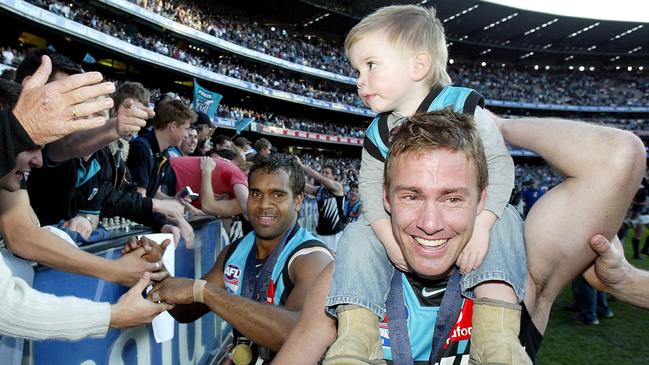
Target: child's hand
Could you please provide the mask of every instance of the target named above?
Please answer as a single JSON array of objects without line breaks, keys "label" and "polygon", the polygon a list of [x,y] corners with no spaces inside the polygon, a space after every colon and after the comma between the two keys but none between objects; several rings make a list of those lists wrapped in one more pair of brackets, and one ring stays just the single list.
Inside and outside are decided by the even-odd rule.
[{"label": "child's hand", "polygon": [[384,244],[387,253],[389,258],[396,268],[402,271],[407,272],[411,271],[409,267],[406,262],[402,252],[400,248],[394,240],[394,244]]},{"label": "child's hand", "polygon": [[466,274],[470,272],[471,270],[476,269],[480,266],[488,250],[490,234],[489,230],[484,229],[477,226],[474,229],[473,235],[459,256],[456,263],[460,269],[461,273]]},{"label": "child's hand", "polygon": [[402,252],[393,234],[390,222],[388,218],[382,218],[371,224],[371,225],[377,237],[384,247],[387,253],[389,258],[395,267],[404,272],[410,272],[411,270],[406,262]]}]

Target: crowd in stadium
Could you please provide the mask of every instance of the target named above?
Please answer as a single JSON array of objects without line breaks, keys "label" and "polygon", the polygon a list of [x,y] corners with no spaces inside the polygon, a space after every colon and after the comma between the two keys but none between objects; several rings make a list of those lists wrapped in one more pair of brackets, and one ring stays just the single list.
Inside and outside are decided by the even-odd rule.
[{"label": "crowd in stadium", "polygon": [[[642,71],[610,71],[602,70],[578,72],[555,68],[535,70],[531,68],[503,67],[491,64],[486,66],[456,62],[449,66],[449,73],[455,83],[480,90],[487,98],[523,102],[576,105],[641,106],[649,103],[649,85],[642,81]],[[185,62],[212,70],[219,73],[267,87],[327,101],[362,107],[362,103],[349,88],[324,82],[306,82],[287,72],[272,70],[232,57],[212,57],[187,43],[168,35],[164,36],[130,23],[126,28],[121,21],[106,14],[97,15],[87,4],[71,2],[72,8],[57,0],[29,0],[35,4],[133,44]],[[214,16],[205,16],[192,12],[201,8],[199,4],[191,3],[176,7],[177,2],[146,1],[141,4],[176,20],[184,19],[194,26],[209,24],[211,34],[256,50],[265,44],[271,47],[283,47],[291,52],[280,51],[279,55],[298,54],[297,59],[286,57],[290,61],[301,64],[306,60],[319,60],[330,55],[335,61],[347,64],[342,54],[342,48],[333,41],[324,42],[315,37],[310,40],[302,37],[295,38],[287,34],[276,39],[272,37],[274,32],[258,24]],[[213,18],[219,18],[218,23],[212,24]],[[270,55],[278,55],[271,50]],[[342,72],[348,76],[352,72]],[[241,31],[245,25],[246,32]]]},{"label": "crowd in stadium", "polygon": [[[0,81],[0,104],[5,134],[13,133],[3,161],[2,198],[15,204],[2,207],[0,229],[12,254],[64,271],[85,275],[134,288],[112,307],[67,297],[70,312],[56,297],[43,297],[42,303],[54,303],[59,316],[82,316],[62,333],[42,331],[26,312],[16,316],[25,327],[6,331],[12,336],[37,339],[105,336],[108,329],[135,326],[150,322],[155,315],[166,310],[179,322],[191,322],[212,311],[233,327],[237,347],[246,343],[251,355],[272,359],[288,339],[300,310],[308,320],[307,295],[321,289],[315,278],[333,260],[345,228],[360,227],[371,234],[361,238],[376,241],[383,260],[395,274],[391,289],[411,287],[426,297],[432,282],[446,293],[420,307],[456,307],[448,326],[458,325],[464,313],[474,316],[464,340],[472,341],[472,351],[480,347],[480,307],[499,307],[493,318],[504,321],[502,313],[514,312],[514,345],[520,348],[519,329],[530,328],[528,342],[543,336],[531,319],[548,315],[556,294],[579,273],[568,266],[587,267],[584,256],[596,254],[570,247],[563,256],[551,251],[564,245],[557,237],[544,238],[548,246],[509,253],[525,270],[523,284],[543,267],[542,281],[561,285],[531,285],[521,298],[514,287],[514,303],[481,297],[465,300],[460,290],[462,250],[471,254],[475,240],[485,240],[484,253],[468,271],[485,269],[487,248],[503,234],[507,243],[522,243],[535,234],[524,233],[521,218],[507,204],[507,197],[523,218],[547,218],[527,212],[549,189],[563,185],[542,200],[556,203],[538,204],[535,213],[555,206],[563,214],[594,200],[621,218],[629,200],[642,163],[642,142],[632,133],[564,121],[507,121],[480,109],[478,93],[460,96],[430,113],[401,114],[394,124],[409,123],[409,128],[397,128],[388,121],[400,112],[386,113],[375,131],[367,131],[369,121],[330,111],[320,116],[309,110],[314,119],[298,117],[306,104],[284,114],[255,99],[221,103],[213,116],[199,110],[185,86],[160,83],[151,89],[136,80],[137,73],[97,86],[101,78],[78,63],[50,47],[37,50],[15,45],[0,47],[4,72]],[[354,86],[311,77],[192,45],[181,38],[121,19],[116,13],[95,11],[96,3],[73,0],[27,0],[32,4],[154,52],[256,85],[363,108]],[[481,90],[487,99],[571,105],[642,106],[649,102],[649,85],[637,77],[642,72],[574,71],[449,62],[450,75],[455,83]],[[347,75],[353,74],[340,46],[335,42],[246,19],[228,11],[212,10],[197,0],[129,0],[156,13],[233,43],[299,64]],[[178,255],[195,254],[196,271],[170,278],[161,260],[166,243],[151,246],[147,239],[131,239],[118,255],[95,255],[76,248],[112,238],[106,221],[118,215],[154,232],[166,233],[186,246]],[[389,228],[388,240],[401,240],[403,234],[421,254],[457,250],[440,275],[419,276],[414,260],[408,276],[401,276],[376,224]],[[250,121],[266,126],[365,140],[362,149],[257,133],[255,128],[233,131],[238,123]],[[635,114],[580,113],[588,122],[646,134],[649,124]],[[563,170],[572,183],[536,156],[511,158],[503,140],[533,149]],[[445,148],[427,140],[410,150],[412,143],[441,125],[439,132],[453,131]],[[422,78],[395,92],[430,99],[431,85]],[[624,282],[622,299],[644,307],[647,294]],[[64,130],[29,127],[30,112],[68,127]],[[200,254],[224,248],[213,268],[201,277]],[[406,297],[396,292],[386,300],[392,327],[401,319],[392,315]],[[218,244],[198,237],[201,225],[218,225]],[[229,270],[244,262],[248,266],[233,288],[228,283]],[[594,320],[572,319],[592,326],[614,315],[607,304],[607,313],[597,313]],[[352,265],[346,276],[361,278],[354,285],[367,283],[361,265]],[[627,261],[608,252],[615,273],[631,266]],[[24,286],[29,305],[40,305],[38,293]],[[588,250],[583,227],[574,227],[576,241]],[[30,111],[20,99],[43,92]],[[381,183],[367,190],[367,172],[380,176]],[[0,280],[14,280],[0,258]],[[599,185],[599,173],[610,170],[612,183]],[[345,311],[360,309],[345,302],[338,309],[340,324]],[[592,198],[563,193],[567,208],[558,203],[562,192],[593,194]],[[493,195],[503,207],[498,214],[488,206]],[[145,301],[142,294],[150,279],[157,282]],[[370,191],[374,200],[360,201],[360,190]],[[282,327],[281,337],[258,329]],[[263,319],[250,328],[241,325],[255,316]],[[376,332],[379,318],[372,313],[370,330]],[[409,220],[406,228],[398,227],[397,214]],[[106,123],[84,130],[94,117]],[[409,259],[406,244],[398,242],[403,258]],[[539,306],[523,311],[527,297]],[[46,83],[48,61],[53,65],[52,79]],[[453,237],[433,238],[447,228]],[[526,113],[526,109],[509,108],[506,114]],[[58,325],[55,321],[41,324],[52,331]],[[367,219],[369,224],[348,225],[357,219]],[[470,356],[451,348],[451,356]],[[54,130],[57,138],[38,136]],[[596,218],[609,212],[594,208]],[[648,237],[641,253],[649,255]],[[495,262],[510,270],[509,260]],[[461,105],[461,113],[454,112],[449,105]],[[370,224],[370,214],[384,214]],[[1,330],[8,313],[0,314]],[[616,217],[601,225],[614,226]],[[365,172],[359,189],[361,164]],[[368,259],[362,255],[348,255],[353,259]],[[551,115],[570,116],[550,109]],[[16,304],[3,294],[4,303]],[[641,259],[638,245],[634,258]]]}]

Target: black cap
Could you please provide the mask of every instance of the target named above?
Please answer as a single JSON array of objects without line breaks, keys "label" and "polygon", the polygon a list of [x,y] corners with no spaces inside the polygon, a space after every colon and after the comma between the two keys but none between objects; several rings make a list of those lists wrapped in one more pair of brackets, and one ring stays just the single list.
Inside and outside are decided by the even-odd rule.
[{"label": "black cap", "polygon": [[206,125],[211,126],[211,121],[209,117],[206,113],[199,111],[197,111],[197,119],[195,123],[193,124],[197,127],[201,126],[202,125]]}]

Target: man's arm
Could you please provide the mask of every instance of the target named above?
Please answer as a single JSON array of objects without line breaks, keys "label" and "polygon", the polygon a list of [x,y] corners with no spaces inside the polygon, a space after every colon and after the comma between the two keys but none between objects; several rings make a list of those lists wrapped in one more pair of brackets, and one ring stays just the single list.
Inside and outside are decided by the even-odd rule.
[{"label": "man's arm", "polygon": [[341,183],[335,180],[327,178],[323,176],[319,173],[310,167],[304,164],[298,158],[298,161],[305,172],[309,176],[313,178],[322,185],[326,187],[333,195],[340,196],[344,195],[344,191],[343,187]]},{"label": "man's arm", "polygon": [[552,303],[562,288],[591,264],[595,256],[588,243],[589,239],[596,234],[613,237],[621,224],[627,209],[639,185],[645,166],[645,153],[643,143],[633,134],[621,130],[588,124],[556,119],[521,118],[508,120],[498,120],[505,140],[514,145],[526,148],[535,152],[566,177],[565,181],[543,195],[530,211],[525,222],[525,236],[528,259],[529,277],[525,302],[537,326],[543,333]]},{"label": "man's arm", "polygon": [[[224,288],[222,277],[222,257],[205,278],[208,282],[204,290],[204,305],[194,304],[190,306],[177,306],[172,312],[175,317],[178,315],[177,310],[194,311],[198,314],[204,314],[206,306],[251,340],[274,351],[279,350],[299,317],[307,291],[313,284],[318,275],[331,260],[331,257],[321,252],[313,252],[296,258],[289,269],[289,274],[294,281],[295,285],[287,300],[286,307],[265,304],[246,298],[228,293]],[[193,303],[193,289],[194,281],[187,279],[168,279],[159,289],[161,301],[172,303]]]},{"label": "man's arm", "polygon": [[201,174],[201,187],[200,191],[201,209],[205,212],[212,215],[224,217],[229,217],[246,212],[247,203],[248,189],[241,184],[236,184],[233,188],[236,199],[218,200],[215,199],[212,185],[212,175],[216,166],[214,159],[210,157],[202,157],[200,162]]},{"label": "man's arm", "polygon": [[60,270],[96,277],[130,287],[136,283],[145,271],[156,271],[160,265],[156,263],[149,263],[140,258],[144,252],[134,252],[115,260],[108,260],[75,248],[55,235],[35,225],[31,219],[32,213],[27,192],[22,190],[13,193],[2,190],[0,194],[0,228],[3,232],[8,249],[17,255]]},{"label": "man's arm", "polygon": [[634,267],[626,260],[622,245],[617,237],[611,242],[602,235],[597,235],[589,240],[590,247],[596,252],[598,256],[594,263],[584,274],[584,278],[588,281],[590,285],[599,290],[607,292],[619,299],[630,304],[647,309],[649,308],[649,272]]}]

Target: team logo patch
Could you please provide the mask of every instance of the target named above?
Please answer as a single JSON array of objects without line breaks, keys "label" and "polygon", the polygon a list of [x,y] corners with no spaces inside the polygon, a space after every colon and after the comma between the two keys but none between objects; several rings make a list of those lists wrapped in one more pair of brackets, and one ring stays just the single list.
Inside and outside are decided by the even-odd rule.
[{"label": "team logo patch", "polygon": [[224,270],[224,280],[225,282],[230,284],[237,285],[239,284],[240,277],[241,275],[241,271],[239,267],[235,265],[229,264]]}]

